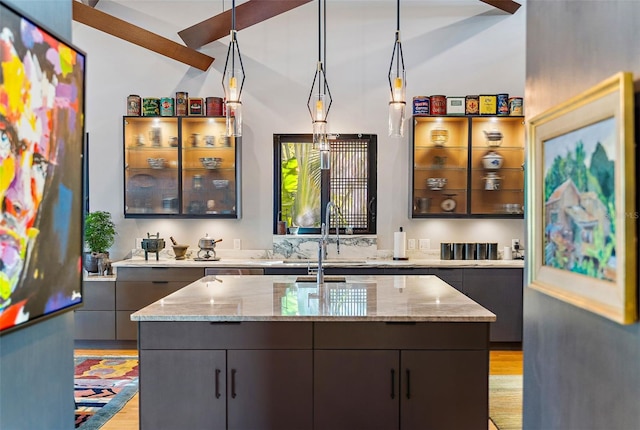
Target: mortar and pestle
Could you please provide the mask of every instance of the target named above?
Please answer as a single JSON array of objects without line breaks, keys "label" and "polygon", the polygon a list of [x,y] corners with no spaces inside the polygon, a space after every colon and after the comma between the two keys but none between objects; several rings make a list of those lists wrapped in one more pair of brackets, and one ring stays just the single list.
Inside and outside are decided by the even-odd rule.
[{"label": "mortar and pestle", "polygon": [[187,245],[182,245],[177,243],[173,237],[169,237],[173,245],[172,246],[175,255],[175,259],[177,260],[181,260],[185,259],[185,257],[187,250],[189,246]]}]

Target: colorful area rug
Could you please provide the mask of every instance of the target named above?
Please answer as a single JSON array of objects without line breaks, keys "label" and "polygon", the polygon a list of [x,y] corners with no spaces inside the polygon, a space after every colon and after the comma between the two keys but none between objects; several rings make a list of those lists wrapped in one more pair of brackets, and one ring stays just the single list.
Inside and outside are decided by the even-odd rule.
[{"label": "colorful area rug", "polygon": [[489,415],[496,427],[500,430],[522,430],[522,406],[523,380],[522,375],[491,375],[489,382]]},{"label": "colorful area rug", "polygon": [[134,356],[75,356],[75,400],[76,404],[75,417],[75,428],[83,430],[95,430],[100,428],[120,410],[138,391],[138,358]]}]

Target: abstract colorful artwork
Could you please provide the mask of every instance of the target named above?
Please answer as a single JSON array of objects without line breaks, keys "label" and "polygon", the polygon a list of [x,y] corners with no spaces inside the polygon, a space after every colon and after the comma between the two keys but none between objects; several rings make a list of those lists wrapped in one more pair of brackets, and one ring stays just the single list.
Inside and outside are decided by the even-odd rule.
[{"label": "abstract colorful artwork", "polygon": [[555,107],[529,120],[528,144],[527,239],[528,286],[554,297],[623,324],[634,322],[637,318],[637,240],[636,227],[638,216],[636,205],[633,82],[631,73],[621,72],[596,86]]},{"label": "abstract colorful artwork", "polygon": [[82,199],[82,161],[84,122],[85,55],[33,21],[0,2],[0,196],[2,203],[0,214],[0,331],[4,332],[73,308],[81,303]]}]

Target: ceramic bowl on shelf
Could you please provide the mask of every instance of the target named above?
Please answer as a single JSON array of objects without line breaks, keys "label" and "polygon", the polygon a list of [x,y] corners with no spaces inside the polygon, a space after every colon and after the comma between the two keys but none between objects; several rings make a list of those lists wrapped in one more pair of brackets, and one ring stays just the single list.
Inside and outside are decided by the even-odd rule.
[{"label": "ceramic bowl on shelf", "polygon": [[202,157],[201,156],[200,161],[205,168],[208,169],[217,169],[220,165],[222,162],[222,158],[216,157]]},{"label": "ceramic bowl on shelf", "polygon": [[212,182],[213,184],[216,189],[220,189],[227,188],[229,185],[229,180],[223,179],[220,179],[216,180],[212,180]]},{"label": "ceramic bowl on shelf", "polygon": [[503,135],[500,131],[496,130],[487,131],[483,130],[483,132],[485,135],[486,141],[488,146],[491,147],[499,147],[502,143],[503,139]]},{"label": "ceramic bowl on shelf", "polygon": [[165,159],[163,158],[148,158],[147,161],[150,167],[154,169],[163,169],[165,166]]},{"label": "ceramic bowl on shelf", "polygon": [[427,178],[427,185],[430,190],[435,190],[433,191],[441,190],[446,186],[447,180],[446,178],[436,177],[432,177],[434,178]]},{"label": "ceramic bowl on shelf", "polygon": [[495,170],[501,168],[503,163],[503,157],[495,151],[490,151],[482,158],[483,168],[490,170]]}]

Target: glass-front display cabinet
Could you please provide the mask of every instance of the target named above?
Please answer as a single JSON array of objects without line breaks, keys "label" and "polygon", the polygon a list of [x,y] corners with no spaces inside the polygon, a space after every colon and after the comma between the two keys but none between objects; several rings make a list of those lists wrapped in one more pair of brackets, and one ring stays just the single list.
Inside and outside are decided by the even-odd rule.
[{"label": "glass-front display cabinet", "polygon": [[134,117],[128,116],[123,119],[124,141],[124,179],[125,217],[150,217],[239,218],[240,189],[239,146],[234,138],[225,136],[225,117]]},{"label": "glass-front display cabinet", "polygon": [[472,118],[471,124],[471,175],[470,190],[471,214],[512,216],[523,217],[524,191],[524,122],[522,117],[498,117],[486,118]]},{"label": "glass-front display cabinet", "polygon": [[414,218],[447,217],[522,217],[524,198],[524,117],[480,116],[414,116],[412,160],[413,173],[410,215]]}]

